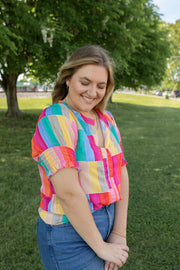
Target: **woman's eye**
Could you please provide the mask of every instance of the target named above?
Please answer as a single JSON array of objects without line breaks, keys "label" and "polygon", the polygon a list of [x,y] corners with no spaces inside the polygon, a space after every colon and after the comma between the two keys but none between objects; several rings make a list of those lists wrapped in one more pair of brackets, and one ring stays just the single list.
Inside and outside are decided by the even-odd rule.
[{"label": "woman's eye", "polygon": [[81,83],[83,86],[87,86],[89,84],[86,82],[81,82]]},{"label": "woman's eye", "polygon": [[103,90],[104,88],[105,90],[105,86],[98,86],[98,88]]}]

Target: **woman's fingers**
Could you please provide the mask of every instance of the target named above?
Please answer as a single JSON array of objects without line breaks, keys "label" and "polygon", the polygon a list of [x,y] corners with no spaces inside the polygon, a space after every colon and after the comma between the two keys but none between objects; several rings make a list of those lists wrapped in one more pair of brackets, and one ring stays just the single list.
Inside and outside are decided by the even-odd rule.
[{"label": "woman's fingers", "polygon": [[121,245],[121,247],[124,251],[129,252],[129,247],[125,245]]},{"label": "woman's fingers", "polygon": [[[107,262],[105,264],[105,270],[118,270],[118,266],[116,264]],[[120,265],[119,267],[121,267]],[[122,265],[123,265],[123,264],[122,263]]]},{"label": "woman's fingers", "polygon": [[110,263],[108,262],[106,262],[105,265],[105,270],[109,270]]},{"label": "woman's fingers", "polygon": [[[107,270],[118,270],[118,266],[113,263],[110,263],[109,269]],[[120,264],[119,267],[121,267]]]},{"label": "woman's fingers", "polygon": [[122,255],[122,256],[121,260],[123,264],[125,264],[128,258],[128,253],[127,252],[123,252]]},{"label": "woman's fingers", "polygon": [[105,264],[105,270],[118,270],[118,267],[122,267],[126,262],[128,257],[128,253],[125,251],[123,251],[121,255],[120,262],[118,265],[113,263],[107,262]]}]

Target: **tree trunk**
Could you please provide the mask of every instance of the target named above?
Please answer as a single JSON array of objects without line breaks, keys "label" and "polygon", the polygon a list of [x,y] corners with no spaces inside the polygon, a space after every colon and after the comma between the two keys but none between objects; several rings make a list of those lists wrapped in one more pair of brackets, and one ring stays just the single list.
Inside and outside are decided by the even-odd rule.
[{"label": "tree trunk", "polygon": [[11,73],[10,74],[6,74],[6,76],[3,76],[3,83],[4,87],[3,87],[6,94],[7,104],[8,110],[7,108],[6,116],[9,117],[22,117],[22,113],[19,109],[18,103],[16,90],[16,86],[18,75],[19,74],[15,74]]}]

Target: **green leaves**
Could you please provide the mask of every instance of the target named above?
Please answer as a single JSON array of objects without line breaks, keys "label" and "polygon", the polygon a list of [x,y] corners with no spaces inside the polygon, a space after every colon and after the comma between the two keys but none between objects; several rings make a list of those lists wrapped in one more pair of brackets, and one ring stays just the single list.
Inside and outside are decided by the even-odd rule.
[{"label": "green leaves", "polygon": [[169,42],[170,42],[171,54],[168,60],[168,66],[161,88],[163,88],[163,90],[178,90],[180,89],[178,84],[177,85],[176,89],[175,87],[176,83],[178,83],[180,83],[180,38],[180,20],[177,20],[175,24],[167,24],[168,32],[169,33],[168,36]]},{"label": "green leaves", "polygon": [[170,56],[167,30],[163,27],[155,7],[150,0],[141,0],[137,1],[129,0],[123,0],[119,1],[115,0],[71,0],[67,1],[63,0],[34,0],[20,1],[10,0],[6,1],[0,1],[0,66],[7,71],[21,73],[27,70],[41,81],[51,79],[53,82],[60,67],[67,57],[77,48],[83,45],[90,44],[99,44],[109,51],[115,60],[116,64],[116,84],[131,87],[137,87],[141,85],[151,86],[160,82],[164,74],[166,66],[166,59]]}]

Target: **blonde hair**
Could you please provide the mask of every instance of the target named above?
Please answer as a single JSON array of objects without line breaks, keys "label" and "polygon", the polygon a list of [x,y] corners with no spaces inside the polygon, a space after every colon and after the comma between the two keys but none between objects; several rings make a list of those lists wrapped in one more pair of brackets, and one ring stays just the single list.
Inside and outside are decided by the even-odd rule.
[{"label": "blonde hair", "polygon": [[76,71],[84,65],[93,64],[102,66],[106,68],[108,73],[108,78],[107,83],[106,92],[104,97],[99,104],[97,104],[96,108],[102,111],[104,111],[110,96],[113,90],[114,86],[113,70],[112,65],[113,67],[113,62],[106,51],[104,49],[97,45],[90,45],[79,48],[75,51],[64,64],[60,69],[55,84],[54,90],[52,94],[52,99],[53,103],[58,103],[59,100],[63,100],[66,96],[68,94],[68,90],[66,84],[66,80],[67,78],[71,78]]}]

